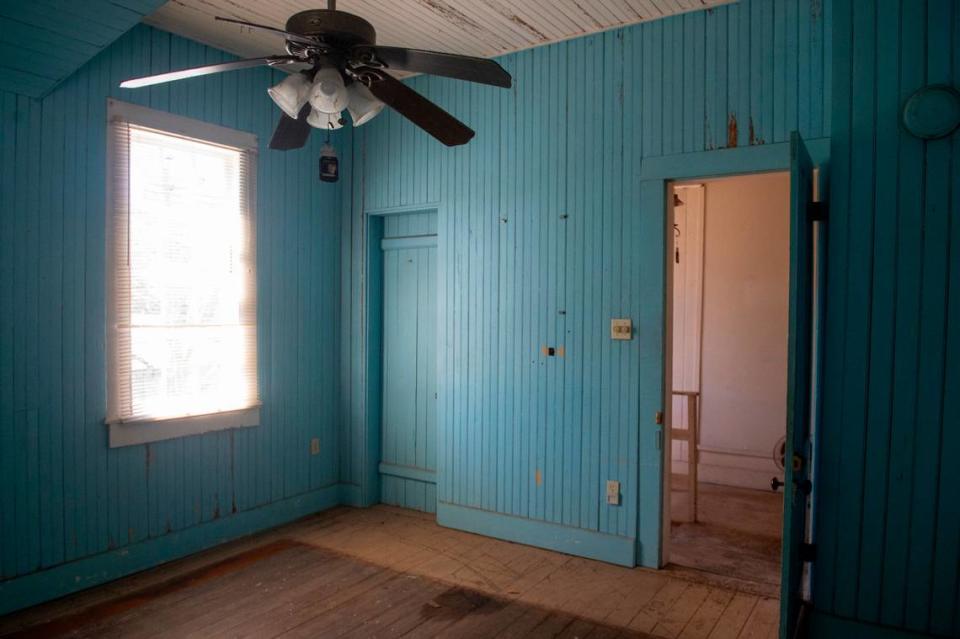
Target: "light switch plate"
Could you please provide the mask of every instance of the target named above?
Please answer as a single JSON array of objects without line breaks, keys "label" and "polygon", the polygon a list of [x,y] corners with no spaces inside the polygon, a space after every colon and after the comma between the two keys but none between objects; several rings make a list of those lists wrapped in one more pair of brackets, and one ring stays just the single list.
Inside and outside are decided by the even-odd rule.
[{"label": "light switch plate", "polygon": [[319,438],[312,438],[310,444],[310,451],[311,455],[316,455],[320,453],[320,442]]},{"label": "light switch plate", "polygon": [[620,482],[615,480],[608,480],[606,483],[606,491],[607,503],[611,505],[619,505],[620,501]]},{"label": "light switch plate", "polygon": [[630,340],[632,337],[632,320],[628,318],[615,318],[611,320],[611,339],[618,340]]}]

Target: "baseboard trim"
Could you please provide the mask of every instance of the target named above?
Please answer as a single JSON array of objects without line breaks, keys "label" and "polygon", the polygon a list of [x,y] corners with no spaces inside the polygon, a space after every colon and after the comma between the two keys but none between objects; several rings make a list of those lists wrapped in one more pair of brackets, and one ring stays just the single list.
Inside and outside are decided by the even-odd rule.
[{"label": "baseboard trim", "polygon": [[808,622],[809,628],[808,637],[819,639],[933,639],[936,635],[922,633],[838,617],[821,611],[811,610]]},{"label": "baseboard trim", "polygon": [[340,485],[334,484],[310,492],[184,529],[118,549],[83,558],[38,572],[0,582],[0,615],[58,598],[172,561],[235,539],[271,528],[332,507],[340,502]]},{"label": "baseboard trim", "polygon": [[438,501],[437,508],[437,523],[443,526],[542,548],[630,567],[636,566],[636,539],[608,534],[479,509]]},{"label": "baseboard trim", "polygon": [[[699,482],[756,490],[769,491],[771,479],[776,476],[783,482],[783,472],[778,469],[771,463],[771,469],[757,469],[727,466],[702,461],[698,466]],[[672,460],[672,473],[682,476],[688,474],[688,462],[681,460]]]},{"label": "baseboard trim", "polygon": [[415,467],[392,464],[382,462],[378,465],[380,474],[432,484],[436,484],[436,472],[432,470],[428,470]]}]

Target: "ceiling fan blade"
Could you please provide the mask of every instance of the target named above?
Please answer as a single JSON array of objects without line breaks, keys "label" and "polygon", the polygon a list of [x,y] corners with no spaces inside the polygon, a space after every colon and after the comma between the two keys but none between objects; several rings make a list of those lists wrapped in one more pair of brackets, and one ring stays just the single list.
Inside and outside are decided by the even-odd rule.
[{"label": "ceiling fan blade", "polygon": [[420,73],[442,76],[508,88],[512,86],[512,77],[506,70],[493,60],[475,57],[397,47],[373,46],[364,45],[353,48],[352,53],[361,64],[375,65],[376,61],[392,70]]},{"label": "ceiling fan blade", "polygon": [[307,103],[301,109],[296,120],[283,113],[269,144],[269,148],[276,150],[291,150],[301,148],[307,143],[311,130],[311,125],[306,121],[312,107]]},{"label": "ceiling fan blade", "polygon": [[120,84],[120,88],[136,88],[189,78],[206,75],[261,66],[278,66],[303,61],[298,58],[291,56],[270,56],[265,57],[239,60],[185,69],[154,75],[125,80]]},{"label": "ceiling fan blade", "polygon": [[270,32],[282,36],[287,39],[303,44],[310,45],[317,45],[318,41],[310,37],[290,32],[277,28],[225,17],[215,16],[215,20],[231,23],[247,27],[253,29]]},{"label": "ceiling fan blade", "polygon": [[465,144],[475,135],[474,131],[429,100],[382,70],[371,68],[361,68],[356,70],[358,77],[370,80],[369,89],[376,97],[447,146],[455,146]]}]

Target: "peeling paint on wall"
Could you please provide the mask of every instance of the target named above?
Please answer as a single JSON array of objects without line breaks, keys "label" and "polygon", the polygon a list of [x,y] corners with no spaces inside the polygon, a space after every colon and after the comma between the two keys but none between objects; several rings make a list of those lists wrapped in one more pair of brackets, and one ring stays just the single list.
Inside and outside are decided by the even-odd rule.
[{"label": "peeling paint on wall", "polygon": [[736,117],[734,113],[729,114],[727,129],[727,148],[735,148],[738,144],[738,125]]},{"label": "peeling paint on wall", "polygon": [[749,120],[749,145],[761,145],[765,143],[764,139],[762,137],[758,136],[755,130],[754,121],[752,115]]}]

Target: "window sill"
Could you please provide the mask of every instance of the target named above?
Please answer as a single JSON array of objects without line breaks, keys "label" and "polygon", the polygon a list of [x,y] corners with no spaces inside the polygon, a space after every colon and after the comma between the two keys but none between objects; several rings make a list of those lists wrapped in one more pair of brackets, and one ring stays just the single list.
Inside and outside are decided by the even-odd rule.
[{"label": "window sill", "polygon": [[234,411],[207,414],[178,418],[157,420],[108,423],[109,433],[109,447],[114,448],[132,445],[136,445],[236,428],[258,426],[260,421],[260,404],[248,408]]}]

